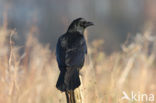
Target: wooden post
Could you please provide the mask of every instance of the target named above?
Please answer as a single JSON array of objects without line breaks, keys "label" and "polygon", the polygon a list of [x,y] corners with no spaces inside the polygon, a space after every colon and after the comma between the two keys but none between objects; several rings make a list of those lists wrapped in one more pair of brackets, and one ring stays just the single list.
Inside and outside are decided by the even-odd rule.
[{"label": "wooden post", "polygon": [[81,77],[80,75],[81,85],[81,86],[73,91],[74,90],[70,90],[65,92],[67,103],[83,103],[82,98],[82,93],[80,92],[82,92],[80,88],[83,86]]},{"label": "wooden post", "polygon": [[72,90],[67,91],[65,92],[66,96],[67,103],[77,103],[75,102],[75,98],[74,91]]}]

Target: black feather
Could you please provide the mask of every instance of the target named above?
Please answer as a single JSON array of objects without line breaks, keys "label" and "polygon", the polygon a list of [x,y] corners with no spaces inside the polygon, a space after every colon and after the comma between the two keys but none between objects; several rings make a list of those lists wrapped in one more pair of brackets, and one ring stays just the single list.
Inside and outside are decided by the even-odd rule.
[{"label": "black feather", "polygon": [[[85,39],[83,34],[84,32],[85,27],[86,29],[85,23],[92,23],[86,21],[82,18],[77,18],[79,19],[74,20],[69,27],[68,31],[63,35],[60,37],[59,37],[56,48],[56,56],[60,72],[60,73],[56,86],[58,89],[62,91],[73,90],[78,87],[81,83],[80,84],[79,74],[79,70],[83,67],[85,58],[85,54],[87,53],[87,47]],[[83,23],[84,25],[84,26],[82,25]]]}]

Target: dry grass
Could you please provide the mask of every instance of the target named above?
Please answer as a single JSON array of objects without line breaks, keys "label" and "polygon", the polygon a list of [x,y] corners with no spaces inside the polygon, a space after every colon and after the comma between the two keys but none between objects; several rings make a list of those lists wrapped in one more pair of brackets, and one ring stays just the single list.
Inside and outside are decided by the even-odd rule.
[{"label": "dry grass", "polygon": [[[89,45],[89,52],[86,58],[86,62],[84,67],[81,72],[82,82],[80,89],[82,94],[82,98],[85,103],[128,103],[128,100],[121,100],[122,95],[122,91],[126,91],[128,94],[132,91],[149,94],[151,93],[156,95],[156,66],[155,62],[156,52],[156,43],[155,38],[150,34],[151,28],[149,28],[142,34],[138,34],[132,42],[127,45],[122,45],[123,51],[119,52],[115,52],[109,56],[106,56],[102,50],[103,40],[97,40],[90,44]],[[35,38],[34,34],[37,33],[37,28],[33,27],[28,34],[27,43],[22,47],[16,46],[12,38],[17,34],[15,30],[11,30],[7,29],[6,23],[0,27],[0,103],[65,103],[65,95],[56,89],[55,86],[59,72],[56,62],[55,57],[55,53],[50,51],[49,46],[44,46]],[[19,55],[18,50],[23,49],[25,50],[24,54]],[[137,103],[136,101],[132,103]]]}]

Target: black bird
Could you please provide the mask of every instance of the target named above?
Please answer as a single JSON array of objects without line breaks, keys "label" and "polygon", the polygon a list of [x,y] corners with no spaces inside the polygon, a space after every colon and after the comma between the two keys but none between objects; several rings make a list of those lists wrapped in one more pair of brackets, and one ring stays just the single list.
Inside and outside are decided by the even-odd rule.
[{"label": "black bird", "polygon": [[79,19],[75,19],[70,25],[66,33],[63,35],[59,37],[56,48],[56,56],[60,73],[56,86],[60,91],[65,92],[63,91],[73,90],[78,87],[80,86],[79,70],[83,67],[85,58],[85,54],[87,54],[87,47],[85,39],[83,34],[84,34],[85,27],[86,28],[93,25],[93,23],[91,22],[86,21],[84,18],[77,18]]}]

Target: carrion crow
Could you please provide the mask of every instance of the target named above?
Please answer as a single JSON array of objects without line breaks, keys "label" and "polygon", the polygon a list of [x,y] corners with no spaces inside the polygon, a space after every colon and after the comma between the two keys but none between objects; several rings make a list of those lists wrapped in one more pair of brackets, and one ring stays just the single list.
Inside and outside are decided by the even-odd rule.
[{"label": "carrion crow", "polygon": [[70,24],[70,25],[66,33],[65,34],[60,36],[57,43],[56,50],[56,56],[60,73],[56,86],[60,91],[65,92],[63,91],[73,90],[78,87],[79,87],[81,83],[80,84],[79,72],[81,68],[82,68],[84,64],[85,56],[87,53],[87,48],[86,41],[83,34],[84,34],[84,30],[88,27],[93,25],[93,23],[91,22],[86,21],[84,18],[79,18],[75,20]]}]

